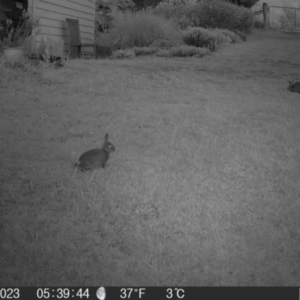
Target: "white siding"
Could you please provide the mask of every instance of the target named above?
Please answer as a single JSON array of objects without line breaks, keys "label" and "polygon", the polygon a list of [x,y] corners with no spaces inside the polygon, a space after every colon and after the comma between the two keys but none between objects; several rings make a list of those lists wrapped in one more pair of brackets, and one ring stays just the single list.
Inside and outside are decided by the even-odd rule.
[{"label": "white siding", "polygon": [[90,43],[94,42],[94,31],[95,9],[95,0],[29,0],[29,6],[28,11],[35,17],[39,19],[39,25],[38,34],[35,41],[41,42],[41,39],[54,41],[59,44],[63,45],[65,54],[69,49],[68,31],[65,22],[65,18],[73,18],[79,20],[82,43]]}]

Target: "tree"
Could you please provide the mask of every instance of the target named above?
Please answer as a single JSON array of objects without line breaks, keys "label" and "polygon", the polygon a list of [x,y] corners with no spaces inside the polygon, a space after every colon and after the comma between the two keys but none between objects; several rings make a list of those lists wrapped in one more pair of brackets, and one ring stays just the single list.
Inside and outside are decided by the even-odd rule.
[{"label": "tree", "polygon": [[259,0],[229,0],[229,2],[230,2],[237,5],[247,7],[245,8],[250,8],[256,4]]}]

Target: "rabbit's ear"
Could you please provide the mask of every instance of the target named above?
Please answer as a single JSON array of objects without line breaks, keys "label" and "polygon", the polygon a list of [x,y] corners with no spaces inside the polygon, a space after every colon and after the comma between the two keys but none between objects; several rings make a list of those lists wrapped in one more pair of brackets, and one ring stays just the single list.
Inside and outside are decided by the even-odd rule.
[{"label": "rabbit's ear", "polygon": [[107,143],[108,139],[108,134],[106,132],[105,136],[105,140]]}]

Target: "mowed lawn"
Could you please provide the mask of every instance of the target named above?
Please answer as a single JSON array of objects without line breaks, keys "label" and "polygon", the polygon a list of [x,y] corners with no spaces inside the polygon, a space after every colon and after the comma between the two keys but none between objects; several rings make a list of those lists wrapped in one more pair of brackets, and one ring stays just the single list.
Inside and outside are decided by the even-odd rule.
[{"label": "mowed lawn", "polygon": [[[300,35],[255,31],[246,42],[228,46],[204,58],[168,58],[148,57],[120,60],[71,60],[62,69],[34,68],[7,69],[0,63],[1,142],[0,147],[0,219],[1,248],[0,253],[0,285],[49,286],[97,285],[140,286],[178,285],[183,286],[258,286],[300,285],[300,94],[287,92],[288,80],[300,81]],[[83,173],[73,168],[82,152],[102,145],[106,132],[116,149],[108,161],[107,168]]]}]

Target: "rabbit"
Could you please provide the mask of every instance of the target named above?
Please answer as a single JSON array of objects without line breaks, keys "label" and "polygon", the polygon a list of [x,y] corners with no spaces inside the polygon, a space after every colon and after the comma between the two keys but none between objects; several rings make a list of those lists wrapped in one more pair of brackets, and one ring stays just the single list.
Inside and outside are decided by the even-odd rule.
[{"label": "rabbit", "polygon": [[300,82],[296,82],[294,83],[293,81],[289,81],[289,85],[287,89],[288,90],[292,92],[295,92],[300,93]]},{"label": "rabbit", "polygon": [[115,147],[108,141],[108,135],[106,132],[105,136],[104,145],[103,143],[102,149],[93,149],[83,153],[79,158],[79,163],[75,164],[75,166],[79,168],[82,172],[83,171],[100,168],[100,167],[105,168],[105,165],[109,158],[110,153],[114,151],[115,151]]}]

